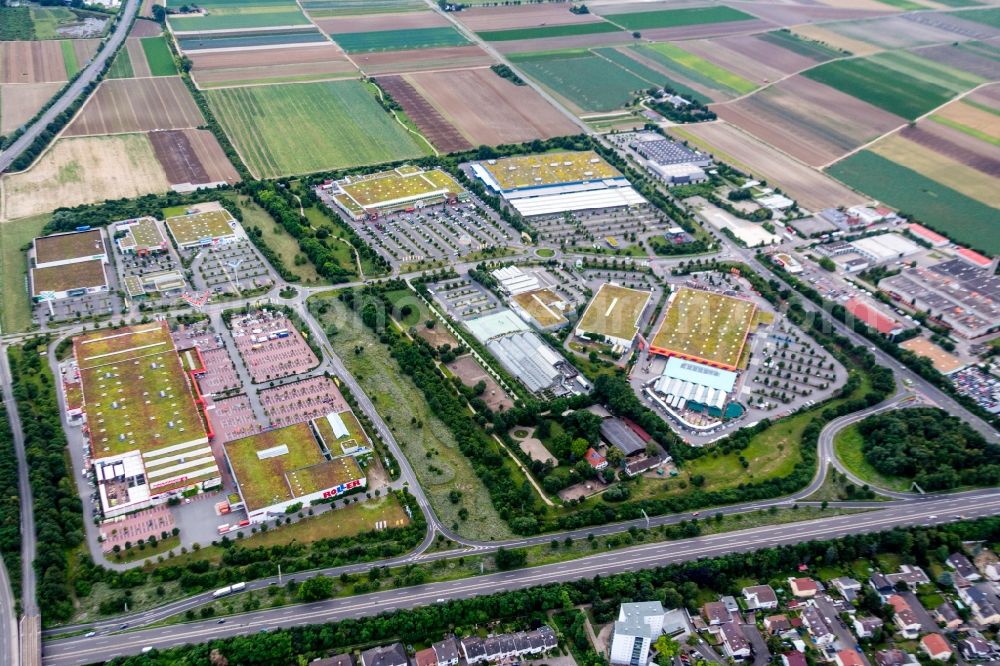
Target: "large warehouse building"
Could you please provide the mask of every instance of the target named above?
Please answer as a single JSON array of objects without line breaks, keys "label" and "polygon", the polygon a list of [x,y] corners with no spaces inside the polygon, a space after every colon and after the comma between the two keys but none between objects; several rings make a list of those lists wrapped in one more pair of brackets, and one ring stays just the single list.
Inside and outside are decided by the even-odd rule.
[{"label": "large warehouse building", "polygon": [[582,210],[605,209],[645,204],[646,201],[620,172],[593,151],[581,151],[519,156],[473,163],[471,167],[474,175],[482,181],[490,192],[500,195],[523,216],[527,217]]},{"label": "large warehouse building", "polygon": [[35,238],[29,258],[31,290],[32,299],[39,302],[108,291],[106,268],[109,261],[105,246],[103,234],[99,228]]},{"label": "large warehouse building", "polygon": [[360,176],[350,176],[343,179],[326,181],[321,187],[344,212],[354,220],[377,217],[383,214],[451,201],[466,199],[469,195],[453,177],[441,169],[424,170],[413,165],[404,165],[391,170]]},{"label": "large warehouse building", "polygon": [[575,333],[578,337],[599,336],[616,348],[629,348],[638,332],[639,322],[651,298],[651,292],[623,287],[610,283],[604,283],[598,290],[577,324]]},{"label": "large warehouse building", "polygon": [[74,353],[80,376],[86,422],[85,432],[89,438],[102,508],[106,519],[160,503],[188,489],[217,487],[221,482],[220,471],[212,452],[202,416],[165,321],[152,324],[90,333],[74,339]]},{"label": "large warehouse building", "polygon": [[678,357],[721,369],[735,371],[739,368],[746,342],[755,318],[757,307],[753,302],[743,298],[687,287],[681,287],[671,295],[663,320],[650,345],[650,353]]},{"label": "large warehouse building", "polygon": [[228,442],[224,445],[227,459],[236,481],[242,504],[252,525],[285,515],[287,508],[296,504],[307,506],[314,501],[338,496],[367,486],[367,480],[356,460],[349,454],[343,454],[349,449],[332,446],[337,441],[350,441],[357,444],[363,435],[351,436],[349,427],[340,416],[330,419],[324,417],[313,422],[303,422],[264,432]]}]

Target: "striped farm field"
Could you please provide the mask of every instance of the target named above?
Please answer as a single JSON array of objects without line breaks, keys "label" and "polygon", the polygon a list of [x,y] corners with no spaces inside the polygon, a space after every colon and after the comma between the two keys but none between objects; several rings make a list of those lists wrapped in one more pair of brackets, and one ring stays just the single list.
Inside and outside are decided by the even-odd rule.
[{"label": "striped farm field", "polygon": [[387,13],[425,10],[428,6],[420,0],[302,0],[301,4],[304,10],[314,17],[346,16],[379,13]]},{"label": "striped farm field", "polygon": [[134,76],[134,72],[127,48],[122,48],[117,54],[108,71],[107,77],[111,79],[126,78],[130,78]]},{"label": "striped farm field", "polygon": [[829,168],[829,173],[846,184],[904,212],[912,213],[920,220],[947,234],[959,242],[978,247],[995,254],[1000,252],[1000,235],[996,234],[996,221],[1000,215],[1000,209],[978,201],[879,154],[864,149]]},{"label": "striped farm field", "polygon": [[878,60],[874,57],[833,61],[804,72],[804,76],[856,97],[904,118],[912,120],[947,102],[956,95],[956,86],[971,87],[963,82],[964,76],[949,83],[941,80],[939,67],[927,59],[919,59],[927,63],[928,73],[920,78],[902,70],[913,70],[909,65],[903,66],[897,60],[901,54],[890,53]]},{"label": "striped farm field", "polygon": [[193,32],[215,30],[227,30],[284,26],[308,24],[308,20],[293,0],[249,0],[238,2],[227,0],[204,0],[197,3],[199,7],[205,10],[205,14],[186,16],[171,15],[169,19],[170,25],[175,32]]},{"label": "striped farm field", "polygon": [[172,76],[177,74],[177,70],[171,53],[164,37],[141,38],[142,47],[152,76]]},{"label": "striped farm field", "polygon": [[407,131],[379,106],[369,86],[359,81],[303,83],[208,90],[205,94],[211,107],[248,167],[259,177],[273,177],[372,164],[419,157],[425,154]]},{"label": "striped farm field", "polygon": [[616,32],[621,30],[618,26],[605,22],[590,22],[586,23],[574,23],[562,25],[545,26],[485,31],[476,33],[486,41],[507,41],[531,39],[539,39],[570,36]]},{"label": "striped farm field", "polygon": [[462,46],[470,43],[456,30],[452,26],[424,28],[331,34],[330,37],[347,53],[358,53],[409,50],[424,48]]},{"label": "striped farm field", "polygon": [[638,30],[679,27],[715,23],[750,20],[755,20],[754,16],[726,6],[699,7],[615,14],[602,14],[603,17],[629,30]]},{"label": "striped farm field", "polygon": [[675,63],[689,76],[692,72],[699,78],[706,79],[722,90],[741,95],[752,91],[758,88],[756,84],[675,45],[670,43],[656,43],[649,45],[649,48],[659,53]]}]

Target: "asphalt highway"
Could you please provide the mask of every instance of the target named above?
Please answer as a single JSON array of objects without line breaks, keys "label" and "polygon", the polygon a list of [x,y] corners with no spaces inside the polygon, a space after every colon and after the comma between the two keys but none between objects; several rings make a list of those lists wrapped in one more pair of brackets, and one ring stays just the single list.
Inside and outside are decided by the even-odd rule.
[{"label": "asphalt highway", "polygon": [[178,625],[99,635],[91,638],[80,636],[45,643],[44,663],[54,666],[75,666],[141,652],[144,647],[162,648],[275,629],[371,616],[385,612],[558,582],[589,578],[769,547],[890,529],[897,526],[928,525],[1000,513],[1000,490],[990,490],[895,504],[889,508],[792,524],[764,527],[679,541],[663,542],[603,553],[576,560],[526,569],[489,574],[468,579],[423,585],[402,590],[391,590],[291,607],[262,610],[230,617],[223,625],[214,619]]},{"label": "asphalt highway", "polygon": [[10,146],[0,154],[0,173],[6,171],[17,157],[32,144],[35,140],[56,117],[71,106],[89,84],[97,79],[105,64],[124,41],[138,8],[140,0],[126,0],[122,8],[119,20],[114,31],[84,70],[70,86],[43,114],[37,121],[33,124]]},{"label": "asphalt highway", "polygon": [[17,620],[15,614],[15,601],[6,565],[0,558],[0,661],[5,664],[15,665],[19,663],[19,646]]}]

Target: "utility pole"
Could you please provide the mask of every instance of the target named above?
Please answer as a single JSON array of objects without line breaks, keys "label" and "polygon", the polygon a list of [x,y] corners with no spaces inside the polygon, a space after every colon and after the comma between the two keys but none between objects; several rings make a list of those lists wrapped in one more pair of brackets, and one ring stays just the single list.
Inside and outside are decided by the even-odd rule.
[{"label": "utility pole", "polygon": [[278,581],[279,587],[281,584],[282,577],[281,570],[281,566],[279,562],[278,567]]},{"label": "utility pole", "polygon": [[646,523],[646,528],[649,529],[650,527],[650,519],[648,515],[644,509],[640,509],[645,519]]}]

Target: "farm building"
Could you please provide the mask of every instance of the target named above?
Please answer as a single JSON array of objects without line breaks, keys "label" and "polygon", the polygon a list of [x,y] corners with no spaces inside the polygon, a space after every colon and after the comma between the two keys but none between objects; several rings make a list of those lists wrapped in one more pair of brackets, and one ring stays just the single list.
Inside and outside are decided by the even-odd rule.
[{"label": "farm building", "polygon": [[108,288],[106,268],[109,261],[106,251],[103,234],[100,229],[94,229],[35,238],[29,255],[31,292],[32,297],[36,302],[51,301],[92,293],[106,292]]},{"label": "farm building", "polygon": [[179,249],[186,250],[194,249],[202,246],[222,244],[236,240],[239,235],[239,224],[227,210],[220,208],[216,210],[208,210],[201,212],[194,212],[184,215],[171,217],[166,220],[167,227]]},{"label": "farm building", "polygon": [[589,383],[579,375],[576,369],[532,331],[521,319],[510,310],[505,309],[498,312],[465,322],[466,327],[497,359],[506,370],[516,377],[533,393],[558,395],[577,394],[590,390]]},{"label": "farm building", "polygon": [[571,306],[561,296],[548,289],[536,289],[531,291],[521,292],[511,298],[511,309],[521,317],[541,330],[546,331],[558,330],[569,323],[564,313]]},{"label": "farm building", "polygon": [[260,523],[276,516],[285,516],[286,508],[298,503],[308,506],[311,502],[337,496],[367,486],[367,480],[356,460],[349,455],[333,456],[323,450],[324,440],[315,426],[321,419],[312,422],[303,422],[253,435],[228,442],[224,445],[226,458],[233,473],[242,503],[252,524]]},{"label": "farm building", "polygon": [[741,298],[688,287],[681,287],[671,295],[664,317],[650,344],[650,353],[666,356],[675,356],[725,370],[738,370],[747,338],[755,319],[757,308],[753,302]]},{"label": "farm building", "polygon": [[664,371],[654,384],[654,389],[664,396],[665,404],[673,410],[692,409],[699,411],[708,410],[711,415],[721,416],[726,405],[731,399],[738,377],[736,372],[722,369],[677,357],[671,357],[667,361]]},{"label": "farm building", "polygon": [[611,283],[604,283],[600,288],[583,314],[576,327],[575,334],[579,337],[601,337],[614,347],[629,348],[638,332],[639,322],[651,298],[651,292],[622,287]]},{"label": "farm building", "polygon": [[645,204],[646,200],[636,192],[629,182],[621,173],[593,151],[584,151],[521,156],[472,163],[472,173],[485,184],[488,190],[501,196],[524,217],[583,210],[606,209]]},{"label": "farm building", "polygon": [[103,513],[108,518],[164,502],[170,497],[192,488],[208,489],[220,485],[220,471],[212,452],[199,404],[203,404],[182,365],[166,322],[89,333],[73,339],[74,356],[80,376],[86,425],[84,431],[89,440]]},{"label": "farm building", "polygon": [[956,335],[968,339],[981,337],[1000,329],[1000,278],[991,271],[973,267],[961,259],[952,259],[927,267],[918,266],[880,281],[879,288],[895,300],[915,310],[928,312],[933,318],[950,327]]},{"label": "farm building", "polygon": [[355,220],[373,219],[382,214],[446,202],[468,199],[468,193],[454,178],[441,169],[424,170],[409,164],[391,170],[360,176],[350,176],[340,180],[325,182],[321,187],[346,214]]},{"label": "farm building", "polygon": [[115,241],[120,251],[124,254],[133,254],[139,256],[164,252],[168,249],[167,240],[157,220],[149,216],[120,222],[114,224],[115,234]]}]

